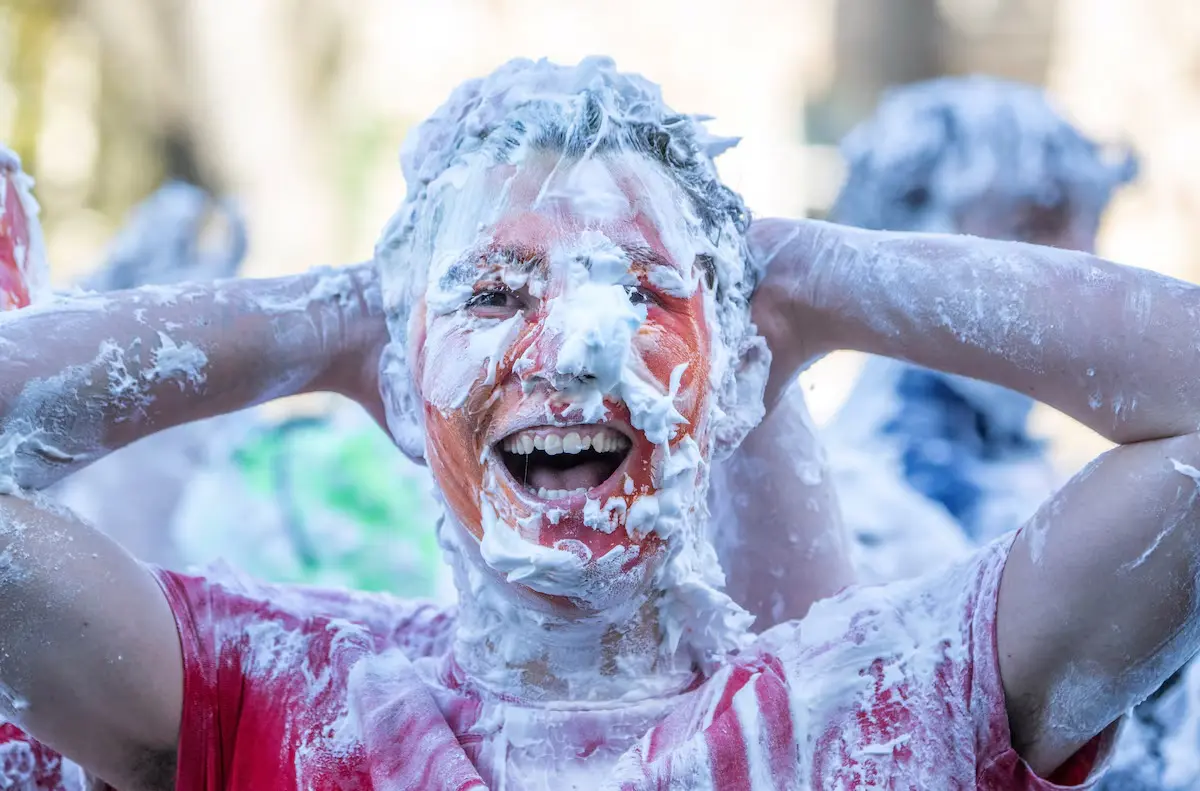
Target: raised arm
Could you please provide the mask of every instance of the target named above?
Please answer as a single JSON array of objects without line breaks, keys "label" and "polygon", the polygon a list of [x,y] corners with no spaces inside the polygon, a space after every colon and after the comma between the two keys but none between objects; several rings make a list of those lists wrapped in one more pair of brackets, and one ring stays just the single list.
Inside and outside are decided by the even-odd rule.
[{"label": "raised arm", "polygon": [[[74,299],[0,316],[0,712],[117,788],[142,789],[171,787],[183,689],[180,649],[173,616],[153,573],[106,537],[29,489],[41,488],[102,455],[157,430],[299,392],[328,388],[356,397],[379,414],[377,390],[371,395],[380,344],[386,336],[371,268],[361,267],[275,280],[150,289]],[[137,498],[137,491],[114,491],[112,497]]]},{"label": "raised arm", "polygon": [[345,370],[347,365],[375,365],[338,357],[343,343],[371,344],[384,338],[346,336],[382,332],[383,319],[362,321],[378,316],[379,306],[370,265],[337,271],[329,270],[273,280],[235,280],[212,285],[146,288],[101,295],[84,295],[0,316],[0,486],[40,489],[86,464],[141,437],[172,426],[248,407],[282,396],[326,388],[358,398],[379,414],[378,395],[366,396],[374,371]]},{"label": "raised arm", "polygon": [[1196,577],[1200,560],[1200,326],[1200,288],[1143,270],[1117,265],[1089,255],[970,238],[884,234],[805,222],[767,221],[756,228],[758,245],[774,253],[766,297],[802,345],[776,352],[793,365],[810,354],[842,347],[882,354],[1004,385],[1051,404],[1118,444],[1063,488],[1021,532],[1003,574],[997,616],[1000,663],[1015,746],[1038,773],[1048,774],[1181,666],[1200,646]]}]

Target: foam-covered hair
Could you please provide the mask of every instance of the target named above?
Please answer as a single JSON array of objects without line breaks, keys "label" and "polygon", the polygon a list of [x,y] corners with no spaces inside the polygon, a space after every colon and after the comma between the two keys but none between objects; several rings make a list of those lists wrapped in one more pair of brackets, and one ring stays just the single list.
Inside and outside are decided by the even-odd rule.
[{"label": "foam-covered hair", "polygon": [[[711,243],[718,309],[718,337],[735,357],[744,356],[750,347],[763,348],[749,319],[749,300],[762,274],[761,265],[750,258],[745,241],[750,217],[741,197],[719,181],[713,158],[737,143],[736,139],[714,137],[703,128],[705,117],[676,113],[665,104],[658,86],[639,76],[618,72],[611,58],[590,57],[571,67],[520,58],[506,63],[485,78],[469,80],[454,90],[448,101],[409,135],[400,152],[407,187],[406,198],[383,232],[374,252],[383,280],[385,309],[393,342],[383,361],[393,374],[401,373],[409,307],[424,287],[428,261],[430,223],[436,224],[436,195],[442,184],[453,182],[458,168],[480,163],[501,164],[515,161],[529,152],[549,151],[571,160],[620,152],[636,152],[659,164],[686,196],[700,230]],[[745,401],[730,365],[726,381],[718,384],[718,405],[727,412],[733,401]],[[417,436],[404,437],[394,424],[393,433],[404,450],[414,456]]]},{"label": "foam-covered hair", "polygon": [[837,222],[870,229],[929,231],[952,231],[954,213],[985,194],[1052,207],[1065,202],[1073,212],[1102,213],[1115,189],[1136,177],[1137,163],[1132,151],[1111,151],[1084,136],[1055,109],[1043,90],[1032,86],[980,76],[937,79],[905,86],[886,93],[875,113],[848,134],[840,145],[848,175],[830,217]]}]

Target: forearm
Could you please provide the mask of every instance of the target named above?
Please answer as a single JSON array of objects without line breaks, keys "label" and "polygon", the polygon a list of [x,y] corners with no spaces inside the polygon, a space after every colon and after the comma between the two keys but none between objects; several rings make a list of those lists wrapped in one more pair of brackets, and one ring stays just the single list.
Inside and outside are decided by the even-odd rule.
[{"label": "forearm", "polygon": [[0,316],[0,487],[42,488],[103,455],[158,430],[305,391],[338,388],[347,347],[365,343],[362,317],[379,310],[366,266],[271,280],[247,280],[82,296]]},{"label": "forearm", "polygon": [[885,355],[1007,386],[1049,404],[1121,444],[1186,434],[1200,429],[1200,343],[1200,289],[1148,271],[1119,265],[1086,254],[964,237],[886,234],[819,225],[816,232],[797,237],[793,244],[809,245],[809,270],[795,287],[806,316],[799,331],[818,336],[817,343]]}]

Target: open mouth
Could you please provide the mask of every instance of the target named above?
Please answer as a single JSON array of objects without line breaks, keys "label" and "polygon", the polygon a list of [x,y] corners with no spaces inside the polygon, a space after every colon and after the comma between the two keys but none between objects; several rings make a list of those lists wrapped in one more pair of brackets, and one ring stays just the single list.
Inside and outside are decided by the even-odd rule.
[{"label": "open mouth", "polygon": [[507,469],[515,481],[532,495],[544,500],[556,500],[583,494],[604,484],[618,474],[632,450],[632,441],[625,434],[603,425],[578,425],[567,427],[539,427],[520,430],[503,438],[496,446]]}]

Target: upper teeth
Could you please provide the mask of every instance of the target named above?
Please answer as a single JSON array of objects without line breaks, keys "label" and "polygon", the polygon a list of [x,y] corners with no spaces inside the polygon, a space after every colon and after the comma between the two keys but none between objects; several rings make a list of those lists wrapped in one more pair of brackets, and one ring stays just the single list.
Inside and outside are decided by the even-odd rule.
[{"label": "upper teeth", "polygon": [[523,455],[528,455],[536,449],[551,455],[557,455],[561,453],[576,454],[586,450],[593,450],[597,452],[615,452],[627,448],[630,443],[626,436],[610,429],[594,426],[585,426],[577,430],[571,430],[564,434],[550,429],[528,429],[513,434],[505,438],[502,443],[502,449],[506,452]]}]

